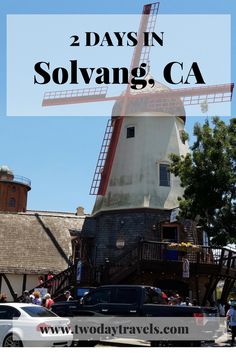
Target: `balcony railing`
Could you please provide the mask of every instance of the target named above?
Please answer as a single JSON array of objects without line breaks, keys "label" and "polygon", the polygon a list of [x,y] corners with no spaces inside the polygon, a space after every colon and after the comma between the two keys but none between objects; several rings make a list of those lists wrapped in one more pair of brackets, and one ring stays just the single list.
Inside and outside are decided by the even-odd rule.
[{"label": "balcony railing", "polygon": [[24,184],[30,187],[31,187],[31,180],[25,177],[17,175],[14,175],[14,177],[13,181],[16,182]]},{"label": "balcony railing", "polygon": [[182,262],[186,256],[190,263],[194,263],[210,265],[217,265],[223,269],[231,269],[236,270],[236,251],[221,247],[197,246],[199,247],[187,247],[183,250],[170,248],[170,243],[165,242],[145,241],[140,242],[116,258],[110,260],[109,267],[110,276],[118,271],[122,268],[130,267],[143,262],[148,262],[173,261]]},{"label": "balcony railing", "polygon": [[23,184],[31,188],[31,180],[25,177],[17,175],[15,175],[14,174],[13,179],[7,178],[2,177],[0,181],[9,182],[18,183]]},{"label": "balcony railing", "polygon": [[211,264],[220,265],[227,268],[236,269],[236,251],[221,247],[210,246],[200,246],[196,249],[197,248],[188,247],[184,250],[172,249],[169,247],[169,243],[162,242],[146,241],[141,242],[140,260],[143,261],[182,261],[182,258],[187,256],[188,260],[193,263]]}]

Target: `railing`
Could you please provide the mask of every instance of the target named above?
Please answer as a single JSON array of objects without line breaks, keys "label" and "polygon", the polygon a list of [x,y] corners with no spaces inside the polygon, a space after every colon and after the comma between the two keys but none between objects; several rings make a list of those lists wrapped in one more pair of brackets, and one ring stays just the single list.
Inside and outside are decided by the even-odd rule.
[{"label": "railing", "polygon": [[0,181],[12,182],[24,184],[28,186],[29,187],[31,187],[31,180],[25,177],[17,175],[15,175],[14,174],[13,179],[9,179],[6,177],[1,177],[1,180]]},{"label": "railing", "polygon": [[[169,243],[165,242],[143,241],[141,247],[141,259],[139,260],[146,261],[166,261],[164,260],[173,261],[182,261],[182,258],[187,256],[188,260],[191,262],[197,262],[199,257],[199,253],[202,249],[199,248],[195,249],[197,248],[186,247],[186,250],[174,249],[169,248]],[[210,261],[210,258],[204,257],[205,261]],[[203,258],[202,256],[202,261],[204,261]]]},{"label": "railing", "polygon": [[[31,295],[33,293],[35,288],[40,288],[38,287],[47,288],[52,297],[54,298],[64,293],[64,291],[72,287],[75,283],[76,264],[74,264],[58,274],[53,276],[51,279],[47,280],[41,284],[39,285],[36,284],[34,288],[28,291]],[[18,297],[18,301],[21,301],[23,298],[23,296],[19,296],[21,297]]]},{"label": "railing", "polygon": [[236,269],[236,251],[232,250],[222,247],[211,246],[186,247],[186,250],[180,249],[170,248],[170,243],[166,242],[143,241],[138,244],[134,244],[132,248],[128,249],[128,250],[112,260],[111,260],[109,264],[111,271],[116,271],[116,268],[120,268],[126,266],[130,266],[139,261],[182,261],[183,257],[187,256],[188,260],[192,263],[211,264],[220,265],[229,268]]},{"label": "railing", "polygon": [[143,261],[182,261],[182,258],[187,256],[188,260],[193,263],[212,264],[219,265],[224,268],[236,269],[236,251],[221,247],[198,246],[198,248],[190,247],[186,247],[186,251],[175,249],[170,249],[169,243],[149,241],[144,241],[141,243],[140,260]]}]

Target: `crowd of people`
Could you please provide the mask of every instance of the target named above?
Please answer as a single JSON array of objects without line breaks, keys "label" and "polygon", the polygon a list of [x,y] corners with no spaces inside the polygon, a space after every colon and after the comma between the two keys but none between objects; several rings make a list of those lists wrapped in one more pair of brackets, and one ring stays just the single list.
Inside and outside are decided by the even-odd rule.
[{"label": "crowd of people", "polygon": [[[37,286],[38,290],[37,289],[32,293],[31,293],[27,290],[25,290],[22,294],[21,299],[20,297],[20,302],[25,303],[29,303],[42,306],[48,309],[50,309],[53,304],[54,304],[54,300],[51,298],[51,294],[50,294],[53,282],[53,275],[50,271],[46,277],[42,276],[38,276],[38,282]],[[8,302],[6,293],[0,293],[0,303],[6,303]],[[68,301],[73,299],[69,290],[67,290],[64,294],[64,300]],[[46,289],[47,293],[43,295],[43,291],[40,289],[45,287],[45,279],[46,281]],[[13,299],[16,303],[17,299],[17,293],[14,293]]]},{"label": "crowd of people", "polygon": [[185,298],[182,297],[178,294],[174,294],[176,295],[171,296],[168,298],[166,298],[167,304],[170,305],[175,305],[188,306],[197,305],[197,302],[194,298],[192,302],[191,302],[189,297],[185,297]]},{"label": "crowd of people", "polygon": [[31,303],[36,305],[40,305],[48,309],[52,308],[51,307],[54,303],[54,301],[49,293],[45,294],[42,298],[39,291],[35,291],[31,294],[30,295],[29,291],[25,290],[23,293],[22,299],[21,302],[26,303]]},{"label": "crowd of people", "polygon": [[[40,305],[48,309],[50,309],[53,304],[54,304],[54,300],[51,297],[50,293],[47,293],[42,297],[39,291],[35,291],[31,294],[30,295],[29,291],[25,290],[23,293],[21,302],[25,303],[29,303],[37,305]],[[65,300],[68,301],[73,300],[73,298],[71,295],[70,291],[66,290],[68,291],[65,291],[64,296]]]}]

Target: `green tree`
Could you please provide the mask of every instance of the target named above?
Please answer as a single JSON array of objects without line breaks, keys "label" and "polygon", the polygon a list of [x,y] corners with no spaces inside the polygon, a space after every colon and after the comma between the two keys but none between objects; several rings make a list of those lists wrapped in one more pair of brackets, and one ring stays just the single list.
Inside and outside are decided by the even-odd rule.
[{"label": "green tree", "polygon": [[229,124],[227,125],[217,117],[212,118],[212,127],[207,119],[202,127],[199,123],[194,126],[194,131],[195,141],[189,150],[192,152],[185,156],[171,155],[171,172],[181,180],[181,184],[184,188],[184,193],[183,197],[179,199],[180,203],[180,216],[191,219],[198,220],[198,224],[202,226],[207,233],[212,244],[225,245],[236,241],[236,119],[231,119]]}]

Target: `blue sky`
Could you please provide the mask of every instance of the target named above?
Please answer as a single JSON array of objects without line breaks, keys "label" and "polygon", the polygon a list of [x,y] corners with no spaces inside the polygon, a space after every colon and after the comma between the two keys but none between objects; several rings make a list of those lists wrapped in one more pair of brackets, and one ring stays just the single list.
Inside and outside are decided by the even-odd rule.
[{"label": "blue sky", "polygon": [[[0,39],[1,43],[0,60],[0,164],[6,164],[14,170],[15,174],[22,175],[31,179],[32,183],[32,189],[29,194],[28,209],[67,211],[74,212],[77,206],[83,206],[87,212],[91,211],[94,201],[94,197],[89,195],[89,191],[107,119],[103,117],[37,117],[6,117],[6,14],[139,14],[147,1],[141,0],[126,1],[106,0],[93,1],[59,0],[33,0],[0,0]],[[159,13],[166,14],[232,14],[232,82],[235,82],[235,40],[236,26],[235,22],[236,10],[236,2],[231,0],[162,0]],[[191,132],[193,123],[197,120],[191,117],[187,120],[186,131]],[[232,107],[232,117],[236,112],[235,98]]]}]

